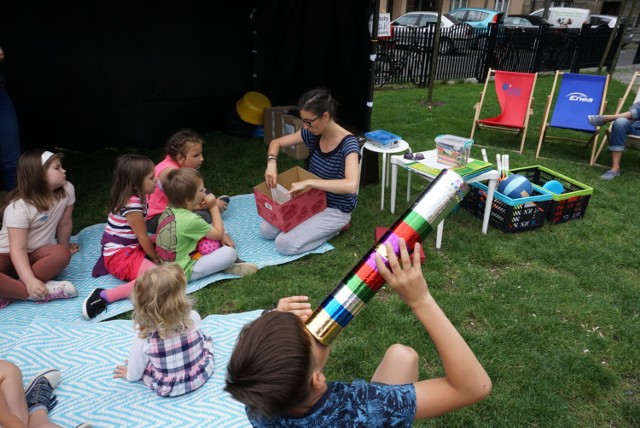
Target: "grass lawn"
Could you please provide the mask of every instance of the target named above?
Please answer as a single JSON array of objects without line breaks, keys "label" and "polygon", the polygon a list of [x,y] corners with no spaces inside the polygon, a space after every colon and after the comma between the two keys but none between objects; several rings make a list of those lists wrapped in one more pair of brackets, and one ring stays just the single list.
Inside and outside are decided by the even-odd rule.
[{"label": "grass lawn", "polygon": [[[431,292],[484,364],[494,383],[493,393],[485,402],[415,426],[640,426],[640,319],[639,224],[634,217],[640,205],[640,152],[625,152],[622,176],[608,183],[599,179],[605,168],[588,166],[590,150],[579,143],[545,142],[541,153],[544,159],[534,159],[544,105],[552,84],[552,75],[538,78],[534,111],[523,156],[506,150],[518,148],[520,139],[510,134],[482,130],[477,132],[472,156],[480,157],[479,145],[487,146],[490,160],[498,153],[510,153],[511,168],[540,164],[595,188],[584,219],[508,235],[491,226],[487,235],[481,235],[481,220],[460,208],[447,218],[441,251],[434,250],[435,233],[424,241],[427,262],[424,268]],[[306,293],[317,305],[354,266],[374,242],[374,226],[390,226],[399,215],[380,210],[380,185],[362,187],[352,229],[331,241],[336,249],[326,254],[310,256],[290,264],[262,269],[255,276],[216,283],[195,294],[199,314],[227,313],[268,307],[281,296]],[[326,374],[329,379],[369,378],[388,345],[398,342],[414,347],[421,356],[421,377],[441,376],[443,372],[433,345],[414,316],[389,289],[383,288],[334,343]],[[425,106],[426,89],[386,89],[375,92],[372,128],[387,130],[402,136],[415,151],[435,148],[434,136],[446,133],[468,137],[482,85],[469,83],[437,84],[433,98],[439,106]],[[245,139],[214,133],[207,135],[204,172],[206,186],[218,194],[246,194],[263,179],[266,149],[260,138]],[[65,152],[64,166],[77,191],[74,233],[91,224],[104,222],[113,162],[122,151],[105,149],[91,153]],[[626,85],[611,81],[608,112],[612,112]],[[399,173],[397,214],[406,209],[404,172]],[[163,149],[139,151],[157,162],[164,156]],[[280,172],[303,162],[280,157]],[[427,182],[414,177],[412,193],[416,197]],[[607,151],[599,158],[602,165],[610,162]]]}]

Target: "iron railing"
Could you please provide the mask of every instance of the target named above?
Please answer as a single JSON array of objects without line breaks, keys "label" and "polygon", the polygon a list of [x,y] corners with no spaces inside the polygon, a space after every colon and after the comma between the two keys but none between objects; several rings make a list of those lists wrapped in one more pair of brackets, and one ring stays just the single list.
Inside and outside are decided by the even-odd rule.
[{"label": "iron railing", "polygon": [[[592,29],[587,23],[580,29],[569,29],[546,26],[535,28],[504,27],[493,24],[486,30],[471,29],[467,26],[458,26],[441,30],[434,80],[450,80],[473,78],[483,82],[489,68],[509,71],[530,72],[548,72],[556,70],[569,70],[576,73],[587,67],[597,67],[600,63],[612,32],[616,31],[605,64],[609,68],[626,30],[626,25],[622,25],[617,29],[604,28]],[[418,28],[404,27],[395,29],[392,37],[379,40],[375,67],[377,87],[392,83],[413,83],[424,88],[429,80],[434,47],[435,23],[425,27]]]}]

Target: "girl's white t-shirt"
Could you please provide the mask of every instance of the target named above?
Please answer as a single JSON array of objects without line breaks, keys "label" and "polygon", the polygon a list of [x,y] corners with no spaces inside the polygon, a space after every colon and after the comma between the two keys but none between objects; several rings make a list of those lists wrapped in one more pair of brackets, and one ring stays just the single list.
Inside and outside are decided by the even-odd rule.
[{"label": "girl's white t-shirt", "polygon": [[66,182],[63,187],[66,192],[66,196],[56,201],[47,211],[39,212],[37,208],[21,199],[15,201],[9,204],[6,208],[3,217],[3,225],[0,231],[0,253],[9,253],[9,245],[8,232],[7,228],[11,227],[13,228],[28,229],[27,236],[27,252],[32,252],[44,246],[56,243],[56,231],[65,209],[75,203],[75,192],[74,187],[70,182]]}]

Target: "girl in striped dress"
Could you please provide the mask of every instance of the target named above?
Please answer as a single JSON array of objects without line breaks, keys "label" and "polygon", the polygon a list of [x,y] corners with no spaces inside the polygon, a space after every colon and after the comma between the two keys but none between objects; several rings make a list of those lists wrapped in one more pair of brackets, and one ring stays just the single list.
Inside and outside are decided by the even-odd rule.
[{"label": "girl in striped dress", "polygon": [[137,333],[133,339],[128,358],[123,365],[117,365],[114,371],[114,378],[124,378],[131,382],[141,380],[159,396],[179,396],[198,389],[210,378],[214,371],[213,341],[200,330],[201,319],[198,313],[192,309],[192,302],[186,293],[187,280],[183,270],[176,264],[167,264],[144,273],[137,281],[132,294],[132,300],[134,308],[133,319]]},{"label": "girl in striped dress", "polygon": [[96,288],[83,303],[83,316],[88,320],[93,318],[105,310],[109,303],[129,297],[137,278],[144,272],[154,267],[161,262],[156,252],[154,243],[147,234],[145,219],[147,208],[147,195],[154,191],[156,182],[153,162],[144,156],[129,154],[118,157],[114,168],[110,199],[110,209],[105,229],[101,240],[102,252],[93,270],[93,277],[110,274],[121,280],[129,282],[108,290]]}]

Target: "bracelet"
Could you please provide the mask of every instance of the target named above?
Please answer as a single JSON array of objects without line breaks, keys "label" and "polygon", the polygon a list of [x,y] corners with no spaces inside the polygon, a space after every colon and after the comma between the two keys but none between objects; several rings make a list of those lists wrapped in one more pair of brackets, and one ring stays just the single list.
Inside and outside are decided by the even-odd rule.
[{"label": "bracelet", "polygon": [[278,162],[277,161],[277,155],[269,154],[267,156],[267,162],[274,161]]}]

